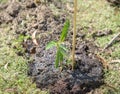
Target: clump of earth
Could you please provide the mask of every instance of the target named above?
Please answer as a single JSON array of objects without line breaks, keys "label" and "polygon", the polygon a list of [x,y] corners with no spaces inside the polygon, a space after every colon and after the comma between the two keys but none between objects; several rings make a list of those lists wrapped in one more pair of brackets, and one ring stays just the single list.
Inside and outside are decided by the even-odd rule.
[{"label": "clump of earth", "polygon": [[[72,16],[69,13],[69,15],[60,10],[60,6],[59,9],[59,14],[55,14],[53,10],[48,6],[46,6],[42,4],[37,5],[31,0],[29,2],[26,0],[20,0],[19,2],[10,0],[11,1],[4,5],[0,5],[0,24],[7,24],[11,26],[11,29],[15,31],[17,35],[17,37],[21,35],[28,36],[32,36],[32,35],[35,31],[37,32],[36,37],[36,39],[39,45],[35,45],[32,39],[30,38],[26,40],[24,40],[23,46],[24,46],[29,57],[32,55],[34,60],[29,63],[28,66],[28,74],[33,80],[36,84],[37,87],[43,90],[49,90],[51,94],[85,94],[96,88],[100,86],[104,83],[103,78],[103,69],[104,69],[101,61],[96,57],[95,53],[97,50],[97,48],[94,43],[85,39],[85,34],[81,33],[83,32],[77,31],[79,32],[76,37],[77,42],[76,44],[75,59],[76,63],[75,68],[72,72],[70,63],[68,66],[64,61],[64,66],[61,71],[59,68],[55,68],[54,66],[56,54],[56,48],[52,48],[48,50],[45,50],[46,45],[51,41],[54,40],[59,40],[60,34],[63,26],[68,16]],[[72,28],[71,29],[70,27],[68,35],[65,41],[65,45],[69,50],[68,54],[70,54],[70,50],[72,49],[72,44],[71,46],[72,40]]]},{"label": "clump of earth", "polygon": [[113,5],[116,6],[120,7],[120,0],[106,0],[109,2]]},{"label": "clump of earth", "polygon": [[[38,48],[37,47],[37,51],[35,55],[35,60],[31,63],[29,65],[29,69],[30,67],[28,74],[33,77],[33,79],[37,86],[38,87],[44,90],[44,89],[48,89],[50,90],[50,94],[86,94],[86,93],[91,91],[91,90],[96,88],[103,84],[103,66],[101,62],[95,57],[95,55],[90,52],[89,53],[91,44],[88,43],[90,42],[82,42],[82,44],[79,40],[76,49],[76,65],[74,70],[72,72],[71,67],[72,66],[67,66],[67,65],[63,67],[62,71],[59,70],[61,69],[56,69],[54,66],[55,59],[55,55],[56,53],[55,48],[45,51],[45,46]],[[94,47],[93,45],[92,47]]]}]

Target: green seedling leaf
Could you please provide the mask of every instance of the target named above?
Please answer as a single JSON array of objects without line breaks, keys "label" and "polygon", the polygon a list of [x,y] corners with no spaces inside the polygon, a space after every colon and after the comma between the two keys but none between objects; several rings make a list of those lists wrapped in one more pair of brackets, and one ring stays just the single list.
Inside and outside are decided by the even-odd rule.
[{"label": "green seedling leaf", "polygon": [[25,36],[21,35],[19,36],[17,41],[20,42],[22,42],[23,41]]},{"label": "green seedling leaf", "polygon": [[68,50],[65,46],[61,44],[60,47],[62,49],[67,52]]},{"label": "green seedling leaf", "polygon": [[58,68],[59,64],[59,52],[57,52],[56,57],[55,63],[55,67]]},{"label": "green seedling leaf", "polygon": [[29,36],[20,35],[16,41],[17,42],[22,42],[26,39],[32,38],[28,35]]},{"label": "green seedling leaf", "polygon": [[48,43],[46,47],[46,51],[47,50],[57,45],[58,44],[54,41],[52,41]]},{"label": "green seedling leaf", "polygon": [[59,65],[63,60],[63,56],[59,48],[56,55],[55,66],[57,69]]},{"label": "green seedling leaf", "polygon": [[55,66],[57,68],[58,68],[60,60],[59,54],[60,56],[60,51],[58,50],[56,55]]},{"label": "green seedling leaf", "polygon": [[60,38],[60,42],[63,42],[67,36],[68,30],[70,25],[70,21],[68,20],[67,19],[62,30],[62,32]]},{"label": "green seedling leaf", "polygon": [[65,46],[60,46],[60,50],[61,54],[65,57],[67,57],[67,48],[63,47]]},{"label": "green seedling leaf", "polygon": [[61,52],[59,54],[59,62],[60,66],[63,64],[61,64],[63,61],[63,56]]},{"label": "green seedling leaf", "polygon": [[25,36],[24,39],[30,39],[32,37],[28,35],[29,36]]},{"label": "green seedling leaf", "polygon": [[67,36],[68,30],[70,25],[70,21],[68,20],[66,20],[65,24],[62,30],[61,37],[60,35],[60,40],[56,42],[54,41],[49,42],[46,47],[46,50],[51,48],[55,46],[57,49],[56,57],[55,62],[55,67],[58,68],[60,66],[62,66],[62,63],[64,59],[65,58],[69,55],[67,55],[68,50],[65,46],[64,48],[64,44],[63,46],[62,43],[65,39]]}]

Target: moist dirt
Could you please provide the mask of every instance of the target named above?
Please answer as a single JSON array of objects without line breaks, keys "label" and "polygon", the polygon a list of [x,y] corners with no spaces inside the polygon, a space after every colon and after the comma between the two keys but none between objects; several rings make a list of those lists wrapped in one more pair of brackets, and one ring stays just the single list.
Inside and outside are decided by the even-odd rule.
[{"label": "moist dirt", "polygon": [[[33,56],[33,60],[28,64],[28,75],[34,80],[32,81],[36,83],[36,86],[42,90],[49,90],[51,94],[85,94],[96,88],[100,87],[104,83],[103,76],[104,75],[102,62],[96,57],[95,52],[97,51],[97,47],[94,43],[93,41],[90,41],[85,38],[85,34],[79,31],[78,30],[79,34],[77,34],[76,39],[75,61],[76,61],[75,69],[72,72],[71,66],[70,64],[66,64],[64,59],[63,64],[64,65],[62,69],[60,68],[56,69],[54,66],[56,54],[56,48],[52,48],[48,50],[45,50],[46,45],[51,41],[54,40],[59,40],[60,35],[62,27],[63,27],[64,23],[68,16],[72,15],[61,11],[61,7],[59,7],[59,14],[56,15],[52,9],[47,5],[42,4],[36,5],[32,0],[29,2],[26,0],[21,0],[18,2],[11,0],[6,4],[2,5],[1,3],[0,8],[0,24],[9,24],[11,25],[11,29],[15,31],[16,33],[16,38],[21,35],[28,36],[32,36],[32,35],[35,31],[37,32],[36,37],[36,39],[39,45],[35,45],[32,39],[33,38],[30,38],[26,40],[24,40],[23,45],[24,48],[28,57],[29,57]],[[68,52],[68,56],[71,55],[72,43],[72,23],[71,25],[71,29],[70,27],[69,32],[64,44],[69,50]],[[58,8],[52,1],[51,3],[57,8]],[[68,11],[67,8],[66,11]]]}]

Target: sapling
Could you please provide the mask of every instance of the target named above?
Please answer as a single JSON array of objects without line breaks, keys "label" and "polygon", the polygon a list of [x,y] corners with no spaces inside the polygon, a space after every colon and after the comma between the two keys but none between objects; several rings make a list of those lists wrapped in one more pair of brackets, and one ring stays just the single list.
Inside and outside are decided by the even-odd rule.
[{"label": "sapling", "polygon": [[47,50],[53,47],[56,47],[57,50],[56,55],[55,63],[55,67],[58,68],[59,66],[62,67],[62,63],[66,56],[66,51],[68,50],[64,45],[63,47],[63,43],[65,39],[67,36],[68,30],[70,25],[70,21],[68,20],[67,19],[62,30],[62,32],[60,36],[60,39],[57,41],[52,41],[47,44],[46,49]]}]

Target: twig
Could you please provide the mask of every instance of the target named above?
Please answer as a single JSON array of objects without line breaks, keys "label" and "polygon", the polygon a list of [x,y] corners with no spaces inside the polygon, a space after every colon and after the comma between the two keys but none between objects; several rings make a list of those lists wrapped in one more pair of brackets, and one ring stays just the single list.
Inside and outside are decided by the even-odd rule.
[{"label": "twig", "polygon": [[120,63],[120,60],[113,60],[109,63]]},{"label": "twig", "polygon": [[118,34],[114,36],[110,42],[104,47],[103,51],[112,45],[113,42],[117,39],[120,34],[119,32]]},{"label": "twig", "polygon": [[6,63],[4,67],[7,71],[8,69],[8,64],[10,63]]},{"label": "twig", "polygon": [[108,69],[108,62],[102,57],[98,54],[96,54],[96,57],[100,60],[103,65],[105,69]]},{"label": "twig", "polygon": [[36,30],[34,33],[33,31],[32,38],[33,42],[36,46],[40,45],[37,43],[36,37],[35,39],[35,36],[37,32]]},{"label": "twig", "polygon": [[106,83],[105,82],[105,86],[106,86],[112,89],[117,92],[117,90],[114,85]]}]

